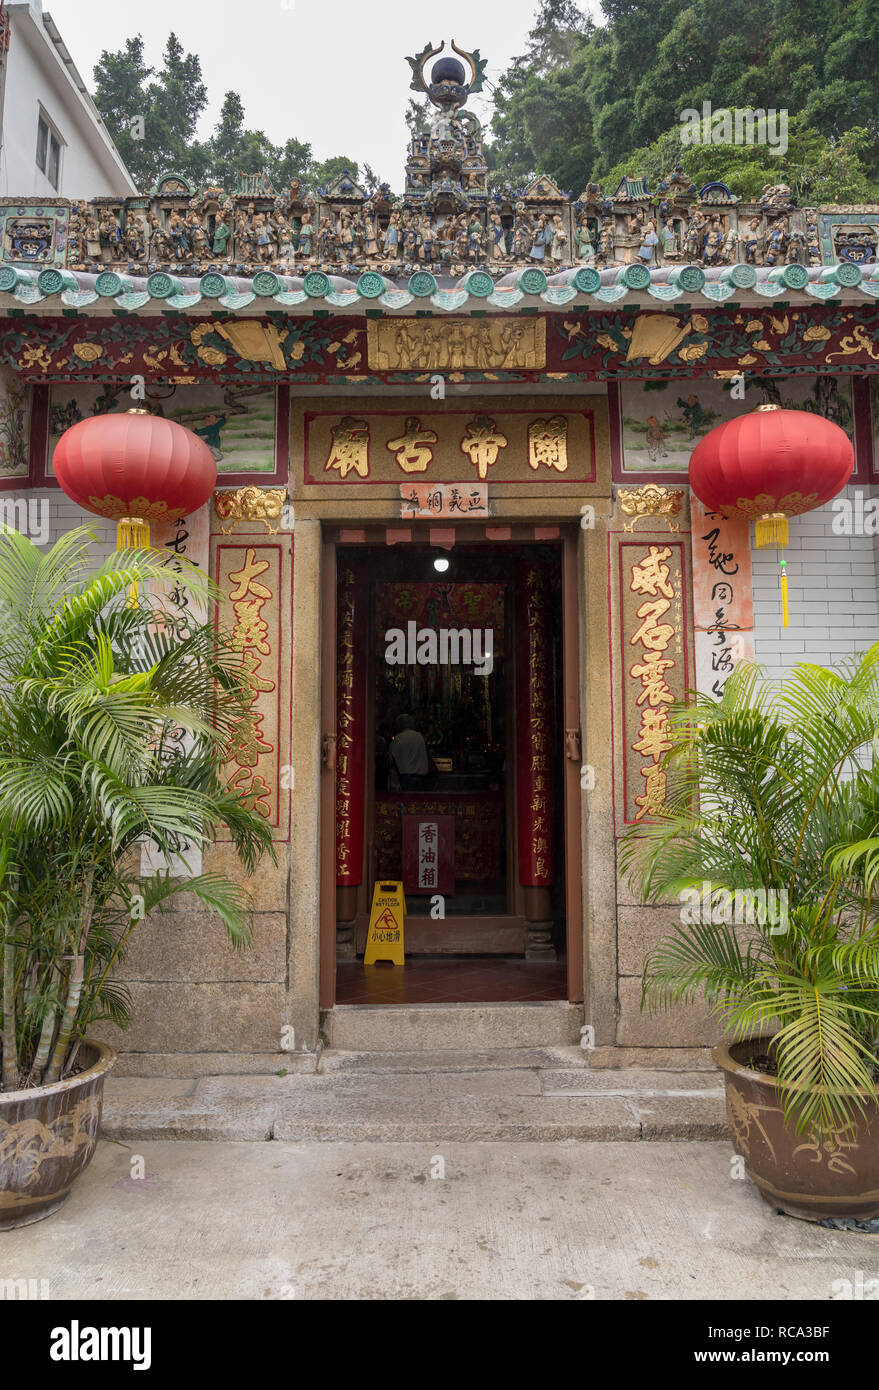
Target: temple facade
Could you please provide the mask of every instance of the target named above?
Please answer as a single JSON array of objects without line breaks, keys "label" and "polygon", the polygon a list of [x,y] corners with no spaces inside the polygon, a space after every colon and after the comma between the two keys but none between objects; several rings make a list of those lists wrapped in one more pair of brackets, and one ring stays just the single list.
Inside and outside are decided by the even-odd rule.
[{"label": "temple facade", "polygon": [[[195,188],[171,171],[140,197],[0,199],[0,504],[22,530],[46,517],[46,540],[88,519],[112,548],[110,528],[69,503],[53,478],[52,451],[65,428],[92,414],[143,406],[195,429],[216,457],[219,486],[209,506],[178,523],[152,517],[155,544],[209,568],[253,687],[251,736],[229,751],[229,781],[274,827],[279,860],[254,878],[254,948],[235,954],[203,913],[182,909],[147,920],[135,934],[124,968],[135,1004],[132,1030],[112,1036],[130,1073],[261,1071],[311,1065],[322,1043],[350,1049],[523,1046],[582,1042],[597,1065],[700,1063],[717,1029],[697,1008],[655,1017],[639,1011],[642,963],[679,909],[640,904],[617,874],[618,836],[663,806],[668,706],[693,688],[718,697],[737,661],[756,658],[779,676],[799,659],[832,664],[878,640],[875,499],[879,470],[879,207],[797,207],[784,184],[749,202],[720,182],[696,188],[678,167],[653,190],[637,172],[612,190],[590,183],[576,197],[540,176],[518,190],[490,185],[480,125],[465,104],[482,85],[484,60],[453,45],[410,57],[413,90],[431,99],[433,123],[409,142],[403,191],[366,190],[345,173],[326,188],[276,188],[244,172],[233,189]],[[791,623],[782,625],[776,552],[754,549],[748,523],[706,513],[687,485],[690,452],[710,428],[763,403],[821,414],[849,432],[857,466],[844,495],[821,510],[775,498],[795,514],[787,547]],[[362,963],[375,888],[387,881],[405,889],[405,967]],[[205,868],[227,864],[231,848],[220,840],[204,856]]]}]

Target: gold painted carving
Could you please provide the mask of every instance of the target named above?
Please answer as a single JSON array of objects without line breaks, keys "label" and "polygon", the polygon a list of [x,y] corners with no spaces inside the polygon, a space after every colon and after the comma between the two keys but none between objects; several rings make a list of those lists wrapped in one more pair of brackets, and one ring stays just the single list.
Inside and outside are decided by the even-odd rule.
[{"label": "gold painted carving", "polygon": [[248,361],[269,362],[275,369],[284,371],[287,367],[278,331],[273,324],[263,324],[255,320],[244,320],[231,324],[215,324],[211,325],[232,347],[238,356]]},{"label": "gold painted carving", "polygon": [[476,320],[457,318],[420,320],[403,318],[367,321],[369,365],[372,370],[442,370],[516,368],[539,369],[546,366],[546,327],[544,318]]},{"label": "gold painted carving", "polygon": [[692,324],[688,323],[682,326],[676,316],[665,314],[642,314],[635,321],[626,357],[627,361],[647,357],[652,365],[660,365],[692,330]]},{"label": "gold painted carving", "polygon": [[641,487],[629,489],[620,489],[616,495],[620,511],[634,519],[630,522],[624,524],[623,530],[633,532],[640,516],[657,516],[665,519],[671,532],[680,532],[680,523],[671,520],[680,514],[684,494],[682,489],[673,489],[654,484],[647,484]]},{"label": "gold painted carving", "polygon": [[287,494],[284,488],[262,489],[253,485],[238,489],[217,491],[214,495],[215,510],[219,520],[232,523],[227,527],[221,527],[222,534],[229,535],[238,521],[262,521],[268,534],[278,534],[281,525],[271,526],[271,520],[280,521]]}]

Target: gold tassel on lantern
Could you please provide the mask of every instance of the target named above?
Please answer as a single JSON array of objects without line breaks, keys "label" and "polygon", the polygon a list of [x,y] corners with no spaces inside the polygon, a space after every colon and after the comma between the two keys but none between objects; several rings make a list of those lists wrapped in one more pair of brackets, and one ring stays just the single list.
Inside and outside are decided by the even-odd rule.
[{"label": "gold tassel on lantern", "polygon": [[[116,551],[120,552],[130,549],[150,549],[150,529],[148,523],[137,517],[122,517],[117,524],[117,532]],[[135,582],[129,589],[129,606],[133,607],[137,605],[138,586]]]},{"label": "gold tassel on lantern", "polygon": [[755,526],[755,540],[757,549],[773,545],[784,547],[788,544],[789,536],[788,517],[783,513],[767,513],[757,519]]},{"label": "gold tassel on lantern", "polygon": [[[757,549],[773,545],[783,548],[787,546],[789,538],[788,517],[783,513],[767,513],[757,519],[755,526],[755,541]],[[786,629],[789,624],[788,583],[785,560],[780,557],[780,585],[782,605],[783,625]]]}]

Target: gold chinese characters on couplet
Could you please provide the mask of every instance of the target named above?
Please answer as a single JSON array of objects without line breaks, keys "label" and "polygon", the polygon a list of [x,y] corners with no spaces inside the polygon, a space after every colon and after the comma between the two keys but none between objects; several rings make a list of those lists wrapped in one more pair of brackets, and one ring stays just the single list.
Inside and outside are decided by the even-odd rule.
[{"label": "gold chinese characters on couplet", "polygon": [[280,637],[278,605],[281,581],[279,546],[258,544],[254,546],[222,545],[218,549],[219,565],[218,581],[223,595],[220,607],[221,624],[231,630],[233,647],[241,653],[242,674],[250,693],[249,714],[227,749],[228,787],[239,794],[248,806],[274,824],[278,818],[278,746],[280,730],[277,681]]},{"label": "gold chinese characters on couplet", "polygon": [[685,562],[683,542],[670,541],[666,544],[624,542],[621,546],[621,589],[623,626],[625,814],[627,824],[661,814],[668,792],[668,772],[663,759],[671,746],[668,715],[673,702],[683,697],[687,687],[685,615],[683,610]]}]

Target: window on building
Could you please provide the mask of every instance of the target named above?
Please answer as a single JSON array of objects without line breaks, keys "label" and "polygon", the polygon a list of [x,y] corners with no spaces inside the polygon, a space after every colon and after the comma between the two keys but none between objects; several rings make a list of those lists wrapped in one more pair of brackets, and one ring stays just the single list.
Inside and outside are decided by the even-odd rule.
[{"label": "window on building", "polygon": [[43,172],[54,189],[59,189],[61,145],[60,139],[44,117],[40,116],[38,124],[38,131],[36,160],[38,168]]}]

